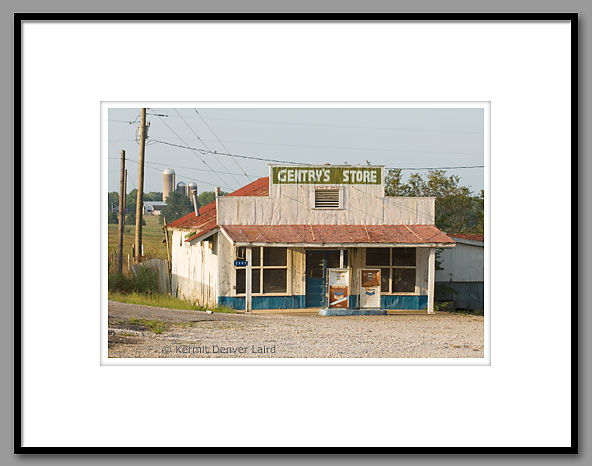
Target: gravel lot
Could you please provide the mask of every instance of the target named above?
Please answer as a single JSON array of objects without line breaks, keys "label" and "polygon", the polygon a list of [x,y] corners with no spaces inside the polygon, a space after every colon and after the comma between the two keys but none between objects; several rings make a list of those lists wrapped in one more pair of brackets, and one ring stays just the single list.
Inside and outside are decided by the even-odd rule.
[{"label": "gravel lot", "polygon": [[141,358],[170,357],[224,357],[327,358],[484,358],[483,339],[484,320],[482,316],[472,316],[444,313],[413,315],[327,317],[314,316],[278,315],[209,314],[204,312],[157,308],[109,301],[109,357]]}]

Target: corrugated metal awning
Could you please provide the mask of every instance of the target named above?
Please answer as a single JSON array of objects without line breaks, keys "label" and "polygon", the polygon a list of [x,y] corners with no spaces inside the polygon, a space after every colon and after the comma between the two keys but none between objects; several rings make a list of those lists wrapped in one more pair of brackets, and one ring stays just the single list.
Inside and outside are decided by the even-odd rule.
[{"label": "corrugated metal awning", "polygon": [[455,242],[434,225],[225,225],[220,227],[225,236],[234,244],[239,246],[250,245],[315,246],[353,246],[370,247],[378,245],[401,245],[417,247],[453,247]]}]

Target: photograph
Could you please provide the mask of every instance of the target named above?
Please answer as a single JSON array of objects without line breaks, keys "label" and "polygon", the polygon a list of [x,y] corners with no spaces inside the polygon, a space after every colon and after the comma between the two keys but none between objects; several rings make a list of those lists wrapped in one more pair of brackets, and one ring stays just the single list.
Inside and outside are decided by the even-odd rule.
[{"label": "photograph", "polygon": [[108,358],[429,358],[484,359],[485,316],[489,306],[485,301],[485,146],[489,108],[486,103],[316,107],[214,106],[176,103],[173,107],[125,107],[123,103],[111,103],[103,108],[107,114],[108,192],[104,192],[108,237],[106,264],[108,268]]}]

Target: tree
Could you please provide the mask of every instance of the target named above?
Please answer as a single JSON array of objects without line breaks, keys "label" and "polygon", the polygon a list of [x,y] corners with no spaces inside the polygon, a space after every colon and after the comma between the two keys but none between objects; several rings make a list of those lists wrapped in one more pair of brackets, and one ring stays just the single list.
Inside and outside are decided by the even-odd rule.
[{"label": "tree", "polygon": [[192,202],[184,195],[178,192],[171,192],[167,198],[167,205],[161,212],[159,221],[163,224],[163,218],[166,218],[168,224],[169,223],[187,214],[193,210]]},{"label": "tree", "polygon": [[446,232],[451,233],[483,233],[483,222],[484,194],[482,190],[479,195],[475,195],[468,187],[460,185],[460,177],[455,175],[447,176],[445,170],[430,170],[425,179],[418,172],[410,175],[408,182],[404,184],[400,168],[395,170],[389,170],[385,180],[385,194],[389,196],[420,197],[436,197],[436,226]]},{"label": "tree", "polygon": [[[135,208],[132,210],[130,210],[125,219],[125,225],[130,225],[135,226],[136,222],[136,212]],[[142,226],[146,225],[146,222],[143,215],[142,217]]]},{"label": "tree", "polygon": [[109,212],[108,217],[108,224],[118,224],[119,222],[118,218],[118,214],[114,212]]},{"label": "tree", "polygon": [[109,192],[108,195],[108,206],[109,212],[113,212],[115,208],[119,206],[119,193],[117,192]]},{"label": "tree", "polygon": [[144,200],[147,201],[163,201],[163,193],[161,192],[150,192],[144,194]]},{"label": "tree", "polygon": [[[198,201],[200,205],[200,206],[204,206],[215,200],[215,193],[212,191],[205,191],[198,195]],[[222,196],[228,194],[225,192],[221,191],[220,194]]]}]

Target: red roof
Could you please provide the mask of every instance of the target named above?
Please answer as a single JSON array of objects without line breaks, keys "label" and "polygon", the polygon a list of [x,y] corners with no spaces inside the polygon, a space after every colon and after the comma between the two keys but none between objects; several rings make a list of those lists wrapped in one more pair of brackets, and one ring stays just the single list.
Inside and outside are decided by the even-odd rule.
[{"label": "red roof", "polygon": [[431,225],[282,225],[223,225],[222,228],[234,243],[324,244],[373,243],[388,243],[417,244],[435,243],[454,244],[454,241],[436,227]]},{"label": "red roof", "polygon": [[[217,227],[216,202],[212,202],[200,208],[199,211],[200,215],[196,216],[194,211],[168,224],[166,228],[175,228],[191,230],[197,233],[187,240],[188,241],[198,236],[200,236]],[[269,177],[263,177],[231,193],[226,196],[269,196]]]},{"label": "red roof", "polygon": [[484,235],[482,234],[476,234],[460,233],[458,234],[449,234],[450,238],[451,237],[462,239],[465,239],[475,241],[479,241],[483,242],[484,240]]}]

